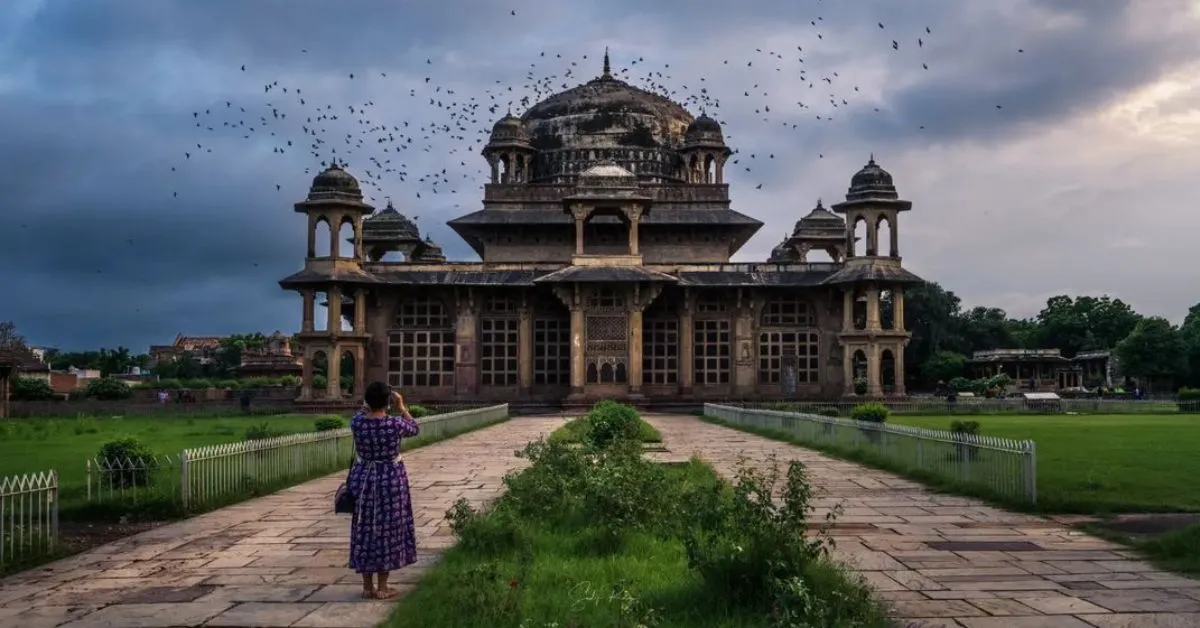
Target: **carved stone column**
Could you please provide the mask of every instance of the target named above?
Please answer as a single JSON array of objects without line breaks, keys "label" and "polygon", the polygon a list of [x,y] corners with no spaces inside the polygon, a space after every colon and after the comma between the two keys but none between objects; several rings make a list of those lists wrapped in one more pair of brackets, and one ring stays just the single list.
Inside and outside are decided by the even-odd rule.
[{"label": "carved stone column", "polygon": [[335,344],[328,349],[327,354],[327,391],[326,395],[328,399],[333,400],[341,399],[340,375],[341,355],[341,347]]},{"label": "carved stone column", "polygon": [[456,336],[457,354],[455,364],[455,393],[461,397],[473,397],[477,392],[478,374],[477,347],[478,307],[473,290],[469,288],[456,294]]},{"label": "carved stone column", "polygon": [[570,308],[571,318],[571,357],[570,368],[571,395],[582,396],[584,391],[585,373],[585,363],[584,356],[585,348],[584,329],[585,325],[583,308],[579,304],[575,304]]},{"label": "carved stone column", "polygon": [[303,301],[302,310],[302,332],[309,333],[314,332],[314,323],[315,295],[313,290],[309,289],[305,289],[301,291]]},{"label": "carved stone column", "polygon": [[893,349],[895,376],[894,396],[906,396],[905,377],[904,354],[905,347],[903,342],[899,342]]},{"label": "carved stone column", "polygon": [[310,401],[313,397],[313,380],[314,376],[313,367],[312,351],[306,349],[301,363],[302,367],[300,392],[299,397],[299,401]]},{"label": "carved stone column", "polygon": [[339,334],[341,330],[341,319],[342,315],[341,308],[342,302],[341,289],[337,286],[331,286],[327,293],[327,332],[335,336]]},{"label": "carved stone column", "polygon": [[896,287],[892,291],[893,312],[894,324],[894,329],[898,331],[906,331],[906,323],[904,313],[904,307],[905,305],[903,288]]},{"label": "carved stone column", "polygon": [[900,257],[898,246],[898,230],[899,232],[898,222],[899,212],[893,212],[889,218],[890,253],[890,257]]},{"label": "carved stone column", "polygon": [[352,390],[356,400],[362,399],[365,392],[366,381],[366,352],[361,345],[354,348],[354,378]]},{"label": "carved stone column", "polygon": [[867,220],[867,233],[866,254],[869,256],[874,256],[878,255],[878,224],[877,220]]},{"label": "carved stone column", "polygon": [[679,335],[679,371],[680,395],[686,397],[692,395],[694,382],[694,349],[695,345],[694,332],[694,319],[693,296],[685,289],[684,298],[680,308]]},{"label": "carved stone column", "polygon": [[873,344],[869,346],[867,353],[867,365],[868,395],[871,397],[882,397],[880,348]]},{"label": "carved stone column", "polygon": [[629,233],[629,250],[630,254],[635,256],[640,254],[639,233],[640,218],[641,218],[643,211],[640,205],[630,205],[625,208],[624,212],[630,222]]},{"label": "carved stone column", "polygon": [[585,205],[580,203],[576,203],[571,205],[571,212],[575,225],[575,255],[584,255],[584,229],[588,211]]},{"label": "carved stone column", "polygon": [[854,385],[855,376],[854,367],[854,356],[855,348],[848,344],[843,344],[843,365],[844,387],[844,394],[848,396],[855,394]]},{"label": "carved stone column", "polygon": [[747,290],[739,289],[733,324],[734,340],[732,349],[734,353],[733,374],[734,393],[740,395],[752,395],[756,389],[756,378],[754,337],[757,326],[757,315],[760,304],[756,295]]},{"label": "carved stone column", "polygon": [[328,216],[330,231],[329,237],[330,241],[329,257],[336,259],[341,257],[340,253],[341,243],[339,242],[341,215],[335,214]]},{"label": "carved stone column", "polygon": [[643,379],[643,311],[639,308],[634,308],[629,313],[628,319],[629,323],[628,375],[629,395],[634,396],[640,396]]},{"label": "carved stone column", "polygon": [[876,331],[881,330],[880,315],[880,290],[873,285],[866,290],[867,306],[867,322],[866,329]]},{"label": "carved stone column", "polygon": [[844,289],[843,296],[843,331],[849,331],[854,329],[854,291],[852,286],[849,286]]},{"label": "carved stone column", "polygon": [[521,395],[526,396],[530,394],[533,380],[533,327],[532,310],[527,300],[522,302],[522,306],[519,310],[518,347],[518,383]]},{"label": "carved stone column", "polygon": [[310,214],[308,222],[307,253],[307,258],[311,258],[316,257],[316,234],[317,216]]},{"label": "carved stone column", "polygon": [[357,334],[362,334],[366,333],[366,327],[367,297],[364,289],[360,288],[355,290],[354,300],[354,314],[353,331]]}]

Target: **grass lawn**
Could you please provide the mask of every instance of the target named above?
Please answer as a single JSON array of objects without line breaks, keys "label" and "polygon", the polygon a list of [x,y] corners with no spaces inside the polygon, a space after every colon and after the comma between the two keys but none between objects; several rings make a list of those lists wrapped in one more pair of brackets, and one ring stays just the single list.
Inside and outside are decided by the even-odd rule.
[{"label": "grass lawn", "polygon": [[0,477],[51,470],[58,471],[60,478],[60,486],[67,495],[79,491],[86,481],[86,460],[95,456],[104,443],[123,437],[136,437],[159,455],[176,455],[185,448],[242,441],[248,428],[266,425],[274,432],[281,434],[312,432],[317,419],[327,415],[276,415],[272,416],[181,417],[170,416],[99,418],[52,418],[12,419],[0,421]]},{"label": "grass lawn", "polygon": [[[549,441],[580,442],[587,427],[586,417],[580,417],[570,421],[550,434]],[[644,443],[662,443],[662,436],[657,430],[643,419],[639,418],[639,429],[638,440]]]},{"label": "grass lawn", "polygon": [[1038,507],[1045,511],[1089,513],[1200,511],[1200,455],[1200,415],[1141,415],[1124,414],[1120,415],[975,415],[965,417],[892,415],[888,423],[947,430],[953,418],[979,421],[983,435],[1034,440],[1037,444]]},{"label": "grass lawn", "polygon": [[[688,564],[684,543],[675,536],[631,531],[619,549],[601,549],[594,530],[582,523],[564,526],[515,514],[515,524],[488,523],[483,537],[497,542],[488,544],[461,542],[446,552],[441,561],[424,576],[414,591],[406,595],[384,626],[391,628],[428,628],[482,626],[492,628],[592,626],[656,626],[661,628],[756,627],[768,624],[763,610],[741,608],[726,595],[716,594]],[[829,626],[855,625],[865,628],[886,625],[867,591],[849,583],[837,568],[822,563],[810,565],[814,596],[837,590],[845,598],[824,594],[822,598],[842,611]],[[720,481],[712,469],[701,461],[668,466],[669,492],[697,485],[712,485]],[[506,507],[507,494],[495,505],[498,510]],[[499,532],[499,525],[509,525],[514,532]],[[850,623],[839,619],[863,619],[863,623]]]}]

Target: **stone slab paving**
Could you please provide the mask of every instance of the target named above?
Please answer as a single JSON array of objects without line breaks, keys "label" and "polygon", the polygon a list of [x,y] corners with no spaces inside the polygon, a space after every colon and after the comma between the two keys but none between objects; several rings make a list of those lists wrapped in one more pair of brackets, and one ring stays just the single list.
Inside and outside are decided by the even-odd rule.
[{"label": "stone slab paving", "polygon": [[[0,626],[19,628],[191,628],[200,626],[234,628],[365,628],[374,626],[389,614],[394,602],[361,600],[361,578],[347,568],[349,518],[332,514],[333,494],[346,474],[337,474],[121,540],[0,581]],[[405,453],[413,495],[420,562],[391,576],[399,589],[409,589],[454,539],[443,514],[461,496],[481,505],[500,495],[502,475],[522,464],[513,451],[564,423],[557,418],[519,418]]]},{"label": "stone slab paving", "polygon": [[814,521],[823,521],[826,513],[840,504],[843,509],[832,532],[836,542],[835,557],[858,571],[889,605],[904,627],[936,628],[1200,628],[1200,582],[1158,570],[1122,547],[1042,518],[999,510],[978,500],[933,493],[916,483],[885,472],[830,458],[814,451],[711,424],[689,416],[649,415],[645,418],[661,432],[672,459],[686,459],[696,453],[724,474],[731,474],[741,456],[751,461],[766,461],[773,453],[781,463],[797,459],[807,466],[816,495]]}]

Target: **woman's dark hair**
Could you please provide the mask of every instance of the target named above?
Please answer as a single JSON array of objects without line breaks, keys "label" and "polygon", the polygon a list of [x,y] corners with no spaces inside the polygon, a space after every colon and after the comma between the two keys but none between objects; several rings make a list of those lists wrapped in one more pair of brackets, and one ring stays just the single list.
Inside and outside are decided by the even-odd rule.
[{"label": "woman's dark hair", "polygon": [[378,411],[387,407],[391,396],[391,390],[387,383],[381,381],[377,381],[369,384],[366,388],[364,395],[364,401],[372,411]]}]

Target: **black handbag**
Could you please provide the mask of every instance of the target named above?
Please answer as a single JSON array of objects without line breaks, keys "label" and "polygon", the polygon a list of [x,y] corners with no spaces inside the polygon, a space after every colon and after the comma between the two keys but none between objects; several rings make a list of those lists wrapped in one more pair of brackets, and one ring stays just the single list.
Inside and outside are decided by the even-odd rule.
[{"label": "black handbag", "polygon": [[336,491],[334,501],[334,510],[335,514],[353,514],[356,507],[356,496],[348,490],[348,484],[342,483]]}]

